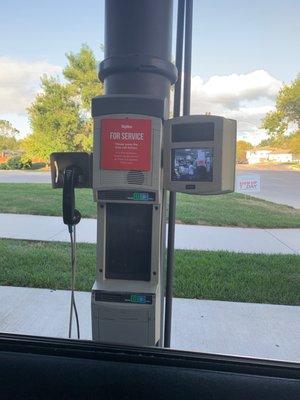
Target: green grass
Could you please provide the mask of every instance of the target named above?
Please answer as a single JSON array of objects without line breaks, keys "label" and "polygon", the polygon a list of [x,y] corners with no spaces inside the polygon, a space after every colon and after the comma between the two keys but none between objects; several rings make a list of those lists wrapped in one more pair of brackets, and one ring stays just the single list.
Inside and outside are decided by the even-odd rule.
[{"label": "green grass", "polygon": [[[174,296],[179,297],[216,300],[279,304],[300,305],[300,256],[294,255],[265,255],[239,254],[226,252],[190,251],[178,251],[175,254]],[[51,243],[10,240],[2,239],[0,243],[0,285],[7,285],[59,289],[68,289],[70,285],[69,245],[65,243]],[[94,281],[95,273],[95,245],[89,244],[78,244],[77,249],[78,253],[77,282],[76,286],[77,290],[90,291]]]},{"label": "green grass", "polygon": [[[53,190],[50,184],[3,183],[0,183],[0,212],[5,213],[14,213],[39,215],[60,216],[62,215],[62,189]],[[81,212],[84,217],[89,217],[96,218],[96,204],[93,200],[92,189],[81,189],[76,191],[76,206]]]},{"label": "green grass", "polygon": [[[294,208],[269,202],[252,197],[246,197],[236,193],[217,196],[194,196],[182,194],[178,194],[177,199],[177,222],[188,224],[198,224],[220,226],[257,227],[264,228],[296,228],[300,227],[300,210],[295,210]],[[44,215],[61,215],[62,189],[53,190],[49,184],[14,184],[2,183],[0,186],[0,212],[9,213],[35,214]],[[96,218],[96,205],[93,201],[91,189],[81,189],[76,191],[76,205],[84,217]]]},{"label": "green grass", "polygon": [[253,197],[245,197],[243,194],[234,193],[230,194],[217,196],[204,196],[200,197],[178,194],[177,211],[177,220],[186,224],[197,224],[223,226],[256,227],[263,228],[296,228],[300,227],[300,211],[288,206],[278,204],[270,202]]}]

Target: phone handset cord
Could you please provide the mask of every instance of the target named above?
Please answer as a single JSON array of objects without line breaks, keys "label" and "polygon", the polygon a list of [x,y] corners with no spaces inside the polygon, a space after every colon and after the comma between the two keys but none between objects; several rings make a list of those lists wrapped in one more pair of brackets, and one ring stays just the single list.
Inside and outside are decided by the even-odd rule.
[{"label": "phone handset cord", "polygon": [[72,334],[73,309],[75,315],[77,330],[77,338],[80,339],[80,329],[78,313],[75,300],[75,292],[76,270],[76,226],[74,225],[68,225],[69,232],[70,236],[71,252],[70,250],[71,256],[71,299],[70,308],[69,331],[69,338],[71,338]]}]

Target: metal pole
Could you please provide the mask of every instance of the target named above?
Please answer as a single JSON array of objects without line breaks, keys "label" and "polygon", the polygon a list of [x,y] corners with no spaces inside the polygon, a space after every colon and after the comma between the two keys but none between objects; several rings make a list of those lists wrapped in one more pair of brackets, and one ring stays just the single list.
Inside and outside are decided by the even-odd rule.
[{"label": "metal pole", "polygon": [[171,83],[176,81],[176,70],[171,61],[173,9],[173,0],[106,0],[105,5],[105,58],[100,64],[100,78],[104,83],[105,95],[131,94],[138,95],[147,95],[162,98],[169,98]]},{"label": "metal pole", "polygon": [[[176,192],[170,192],[169,202],[168,235],[167,261],[166,282],[166,295],[165,318],[164,347],[170,347],[171,335],[172,307],[173,285],[174,248],[175,232],[176,208]],[[183,42],[184,28],[184,16],[185,0],[178,0],[177,28],[176,51],[176,65],[178,72],[178,79],[175,85],[174,98],[173,116],[176,117],[180,116],[181,93],[182,79]]]},{"label": "metal pole", "polygon": [[186,9],[185,32],[185,49],[184,72],[184,87],[183,110],[183,115],[189,115],[190,113],[191,86],[191,71],[192,49],[192,30],[193,8],[193,0],[186,0]]}]

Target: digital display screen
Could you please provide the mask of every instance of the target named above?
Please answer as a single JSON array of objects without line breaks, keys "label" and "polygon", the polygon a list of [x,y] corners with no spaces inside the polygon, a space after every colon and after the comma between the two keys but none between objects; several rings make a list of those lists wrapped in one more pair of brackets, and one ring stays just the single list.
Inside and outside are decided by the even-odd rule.
[{"label": "digital display screen", "polygon": [[171,171],[171,180],[174,181],[207,182],[213,182],[213,148],[177,148],[172,150]]},{"label": "digital display screen", "polygon": [[139,191],[138,192],[130,190],[100,190],[97,192],[98,200],[115,201],[122,201],[145,202],[150,201],[152,202],[156,200],[155,192],[151,192]]},{"label": "digital display screen", "polygon": [[145,295],[133,294],[130,297],[130,301],[131,303],[146,304],[146,297]]}]

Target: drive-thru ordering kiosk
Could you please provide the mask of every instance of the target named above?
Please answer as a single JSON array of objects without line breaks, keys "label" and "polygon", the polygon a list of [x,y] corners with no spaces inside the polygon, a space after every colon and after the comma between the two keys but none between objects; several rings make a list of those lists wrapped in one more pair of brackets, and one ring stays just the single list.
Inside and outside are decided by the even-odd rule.
[{"label": "drive-thru ordering kiosk", "polygon": [[[97,246],[96,277],[92,292],[92,331],[94,340],[107,343],[121,343],[141,345],[159,345],[162,337],[164,288],[163,277],[163,254],[165,238],[164,197],[164,189],[192,194],[214,194],[227,193],[234,190],[236,126],[235,121],[216,116],[204,115],[175,118],[165,121],[157,116],[128,113],[112,114],[118,102],[123,109],[125,103],[130,101],[133,108],[142,99],[138,98],[115,98],[102,96],[93,100],[94,132],[94,148],[92,166],[89,158],[75,153],[57,153],[52,156],[54,168],[53,177],[57,176],[58,163],[66,168],[66,157],[73,157],[73,164],[81,163],[81,171],[91,168],[90,174],[81,172],[78,177],[86,176],[86,183],[92,177],[94,199],[97,203]],[[109,114],[101,115],[102,109],[107,113],[110,106],[105,106],[106,102],[114,104]],[[145,105],[153,106],[157,100],[153,99]],[[78,186],[82,185],[82,180],[78,179]]]},{"label": "drive-thru ordering kiosk", "polygon": [[94,125],[93,191],[98,210],[97,266],[96,279],[92,293],[92,319],[94,339],[99,341],[151,345],[157,345],[161,337],[161,323],[163,292],[163,268],[162,245],[164,240],[163,205],[163,187],[170,190],[196,194],[216,194],[234,191],[236,121],[214,116],[200,116],[182,117],[166,121],[164,128],[161,119],[153,117],[129,114],[112,114],[104,116],[94,116]]},{"label": "drive-thru ordering kiosk", "polygon": [[[163,208],[162,144],[163,134],[162,118],[135,114],[113,114],[114,107],[110,115],[100,115],[96,112],[102,108],[97,103],[105,102],[105,98],[94,99],[94,146],[93,169],[93,190],[98,212],[97,227],[97,258],[96,279],[92,292],[92,324],[93,338],[101,342],[122,343],[141,345],[157,345],[161,339],[162,289],[162,240],[164,236],[162,218]],[[120,98],[120,103],[129,100]],[[133,103],[142,99],[131,100]]]},{"label": "drive-thru ordering kiosk", "polygon": [[[177,69],[171,62],[172,0],[134,1],[111,0],[106,2],[106,30],[105,59],[100,63],[99,76],[104,83],[105,95],[92,99],[92,115],[94,123],[94,135],[93,154],[79,153],[54,153],[51,158],[52,178],[53,187],[63,187],[63,209],[64,223],[68,225],[71,239],[72,279],[71,312],[70,321],[75,313],[79,338],[79,320],[74,296],[76,261],[75,241],[75,226],[80,220],[80,212],[76,210],[74,188],[91,187],[97,207],[97,253],[95,267],[95,278],[91,298],[92,334],[93,340],[104,343],[117,343],[135,345],[164,346],[164,322],[165,274],[164,270],[166,213],[166,191],[194,194],[219,194],[234,191],[236,123],[232,120],[210,115],[183,116],[169,119],[169,97],[171,85],[178,79]],[[184,14],[182,9],[179,15],[182,24]],[[190,26],[191,21],[187,19],[186,25]],[[183,42],[180,34],[178,43]],[[133,24],[128,27],[129,19]],[[69,336],[72,330],[70,325]]]}]

